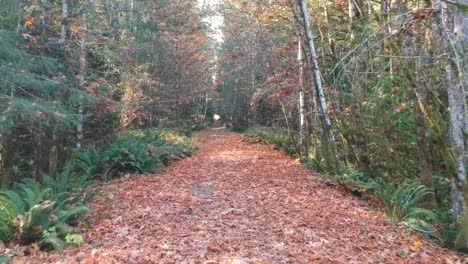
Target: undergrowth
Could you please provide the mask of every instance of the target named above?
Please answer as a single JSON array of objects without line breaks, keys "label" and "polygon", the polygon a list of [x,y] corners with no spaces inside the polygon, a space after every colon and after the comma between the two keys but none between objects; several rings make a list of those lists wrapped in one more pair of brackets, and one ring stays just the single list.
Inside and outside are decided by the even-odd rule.
[{"label": "undergrowth", "polygon": [[[450,205],[450,198],[445,194],[449,193],[450,183],[445,179],[441,177],[435,177],[435,190],[431,190],[414,180],[407,180],[399,183],[389,182],[371,177],[363,173],[350,168],[343,169],[338,173],[331,174],[324,170],[323,158],[308,159],[304,166],[318,172],[324,172],[326,180],[344,187],[347,191],[361,198],[372,197],[376,197],[382,205],[390,220],[394,223],[398,223],[407,230],[419,233],[427,239],[431,239],[444,246],[448,247],[452,247],[457,235],[458,229],[456,218]],[[248,129],[244,132],[244,136],[250,143],[265,143],[272,144],[276,149],[280,149],[292,155],[297,154],[298,148],[295,140],[288,135],[287,129],[255,126]],[[438,205],[436,209],[428,209],[423,207],[423,202],[428,195],[435,195]]]},{"label": "undergrowth", "polygon": [[456,238],[458,228],[455,216],[448,201],[449,197],[438,197],[440,202],[438,207],[434,209],[423,208],[424,201],[428,195],[433,195],[434,191],[426,187],[415,181],[408,180],[398,184],[381,180],[377,180],[360,172],[353,172],[348,174],[342,175],[335,179],[348,190],[354,193],[370,195],[377,197],[382,204],[390,220],[395,223],[398,223],[407,230],[419,233],[425,238],[434,240],[439,244],[447,247],[451,247]]},{"label": "undergrowth", "polygon": [[150,173],[155,172],[163,168],[172,161],[192,155],[194,150],[194,145],[190,138],[167,129],[153,128],[139,130],[131,130],[119,133],[116,137],[109,142],[99,147],[92,147],[80,153],[76,164],[76,168],[80,173],[92,178],[98,176],[105,180],[111,179],[123,173]]},{"label": "undergrowth", "polygon": [[[65,245],[65,236],[72,234],[77,235],[73,226],[83,220],[82,213],[89,211],[82,196],[81,191],[89,182],[81,179],[83,176],[71,177],[69,172],[60,174],[60,179],[56,180],[46,175],[43,175],[43,181],[39,182],[33,179],[26,179],[20,182],[15,183],[9,190],[0,191],[0,200],[2,205],[0,209],[0,215],[2,222],[2,229],[0,240],[6,242],[13,240],[22,244],[38,243],[42,249],[59,249],[64,248],[57,246],[60,240]],[[56,234],[55,243],[51,243],[50,237],[46,230],[54,229]],[[77,185],[78,182],[82,184]]]},{"label": "undergrowth", "polygon": [[61,250],[66,246],[78,246],[84,242],[82,236],[75,230],[75,226],[85,221],[82,213],[90,211],[86,204],[91,199],[85,189],[94,179],[111,179],[125,173],[152,173],[161,169],[172,161],[192,155],[195,149],[193,141],[187,136],[165,129],[150,128],[141,130],[130,130],[119,133],[111,140],[105,144],[74,152],[71,159],[64,165],[63,172],[55,177],[44,175],[38,180],[27,178],[19,182],[14,183],[8,190],[0,190],[0,241],[5,242],[11,241],[25,245],[35,243],[43,250]]},{"label": "undergrowth", "polygon": [[244,131],[244,135],[250,142],[255,143],[260,143],[264,142],[273,145],[277,149],[284,151],[291,155],[298,155],[299,151],[299,148],[297,144],[297,140],[291,136],[287,129],[275,127],[269,127],[253,126]]}]

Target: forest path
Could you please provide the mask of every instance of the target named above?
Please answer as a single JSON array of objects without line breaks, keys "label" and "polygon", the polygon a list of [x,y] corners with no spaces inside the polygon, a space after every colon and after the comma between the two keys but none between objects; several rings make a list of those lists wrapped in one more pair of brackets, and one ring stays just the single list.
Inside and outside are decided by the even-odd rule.
[{"label": "forest path", "polygon": [[165,172],[153,176],[133,175],[105,184],[92,204],[93,212],[90,216],[91,227],[83,233],[88,244],[75,249],[70,248],[61,253],[34,255],[27,263],[234,263],[238,264],[257,263],[456,263],[448,261],[458,258],[455,253],[440,248],[426,241],[420,241],[416,235],[408,235],[401,229],[389,223],[383,213],[372,210],[364,201],[326,185],[315,175],[293,162],[288,156],[265,145],[254,145],[244,142],[240,135],[221,129],[209,129],[198,133],[199,149],[194,156],[172,164]]}]

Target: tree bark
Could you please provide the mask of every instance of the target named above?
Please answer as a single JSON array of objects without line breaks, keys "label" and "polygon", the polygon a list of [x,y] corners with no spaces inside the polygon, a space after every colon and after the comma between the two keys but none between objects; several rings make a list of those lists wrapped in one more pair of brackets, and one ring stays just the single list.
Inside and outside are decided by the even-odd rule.
[{"label": "tree bark", "polygon": [[59,156],[58,158],[59,141],[59,137],[58,124],[55,124],[53,129],[51,133],[51,147],[49,152],[48,167],[48,175],[55,179],[58,179],[58,172],[57,174],[58,168],[58,164]]},{"label": "tree bark", "polygon": [[303,61],[302,44],[300,39],[298,42],[298,47],[297,58],[299,66],[299,109],[300,119],[299,117],[300,125],[299,142],[300,148],[300,152],[301,160],[306,161],[308,158],[308,143],[307,130],[308,132],[307,125],[306,114],[305,97],[305,93],[303,83]]},{"label": "tree bark", "polygon": [[[467,15],[457,7],[449,6],[445,1],[436,1],[435,5],[439,10],[439,17],[444,48],[446,52],[450,57],[446,59],[444,67],[448,97],[448,102],[450,117],[450,138],[452,143],[453,155],[456,165],[456,174],[452,179],[452,207],[460,225],[460,231],[454,246],[459,249],[468,249],[468,214],[467,205],[468,195],[466,191],[468,187],[466,175],[465,160],[465,140],[463,132],[465,126],[466,112],[463,108],[467,106],[465,101],[466,81],[464,76],[463,61],[464,57],[460,57],[460,51],[459,46],[463,47],[466,46],[468,19]],[[468,0],[460,0],[456,3],[468,5]],[[453,23],[453,29],[449,26]],[[459,45],[453,45],[458,42]]]},{"label": "tree bark", "polygon": [[311,74],[315,90],[315,93],[319,108],[319,114],[322,125],[322,128],[327,142],[327,150],[329,153],[330,162],[332,164],[337,165],[337,157],[335,139],[330,118],[328,114],[328,109],[322,83],[321,74],[318,65],[317,55],[316,51],[307,8],[307,4],[305,0],[299,0],[299,8],[293,6],[293,9],[298,10],[298,21],[301,26],[305,40],[305,46],[307,50],[308,56],[306,56],[308,64],[310,65]]},{"label": "tree bark", "polygon": [[[80,15],[80,22],[81,26],[80,39],[79,67],[78,80],[80,89],[83,91],[85,90],[85,79],[87,63],[86,44],[87,25],[86,24],[86,12],[83,10]],[[84,111],[84,107],[81,99],[78,108],[78,114],[77,135],[77,139],[76,148],[81,149],[83,142],[83,133]],[[86,8],[89,0],[85,0],[83,8]]]},{"label": "tree bark", "polygon": [[32,131],[34,143],[34,151],[33,149],[34,155],[34,160],[33,177],[36,181],[40,182],[41,181],[42,167],[42,160],[43,148],[41,132],[38,128],[33,128]]},{"label": "tree bark", "polygon": [[[356,16],[356,8],[354,2],[354,0],[348,0],[348,20],[349,26],[348,24],[348,29],[350,36],[350,43],[354,43],[355,41],[355,37],[354,33],[353,28],[354,17]],[[383,0],[381,1],[384,2]]]},{"label": "tree bark", "polygon": [[337,60],[336,49],[336,42],[335,35],[332,25],[331,27],[331,23],[328,9],[327,2],[325,2],[324,5],[324,12],[326,28],[326,33],[329,46],[330,50],[330,53],[332,57],[334,62],[338,61]]},{"label": "tree bark", "polygon": [[[424,103],[426,100],[426,91],[422,90],[421,93],[415,92],[414,99],[414,110],[416,131],[417,152],[419,167],[419,176],[422,184],[428,188],[434,191],[434,186],[433,173],[429,150],[426,139],[425,117],[423,111]],[[425,203],[426,207],[431,208],[436,208],[437,204],[435,199],[435,195],[432,193],[427,195],[425,199]]]},{"label": "tree bark", "polygon": [[68,0],[62,0],[62,15],[61,28],[59,42],[60,47],[63,53],[63,55],[65,55],[66,43],[67,28],[68,14]]}]

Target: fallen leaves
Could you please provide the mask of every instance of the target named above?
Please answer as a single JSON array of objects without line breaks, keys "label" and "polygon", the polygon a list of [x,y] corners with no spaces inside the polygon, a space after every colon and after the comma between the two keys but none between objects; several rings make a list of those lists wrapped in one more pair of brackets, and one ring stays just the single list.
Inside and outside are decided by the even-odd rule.
[{"label": "fallen leaves", "polygon": [[463,263],[467,260],[453,252],[441,248],[414,235],[409,235],[398,227],[389,223],[384,214],[369,208],[365,202],[322,182],[318,176],[314,175],[292,160],[288,156],[265,145],[253,145],[240,139],[240,135],[217,129],[211,129],[199,133],[200,149],[194,156],[170,165],[165,172],[151,176],[135,175],[110,182],[103,186],[91,205],[94,211],[89,214],[90,227],[83,233],[89,244],[54,254],[39,253],[28,257],[22,256],[17,258],[18,263],[73,263],[218,263],[234,264],[299,263]]},{"label": "fallen leaves", "polygon": [[419,252],[423,249],[424,243],[422,240],[418,239],[417,238],[414,242],[413,240],[412,246],[411,244],[410,250],[414,252]]}]

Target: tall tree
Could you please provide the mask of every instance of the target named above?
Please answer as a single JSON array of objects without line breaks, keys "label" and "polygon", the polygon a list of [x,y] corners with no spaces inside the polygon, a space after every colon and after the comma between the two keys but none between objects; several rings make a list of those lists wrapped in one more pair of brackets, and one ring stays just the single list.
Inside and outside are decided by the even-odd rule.
[{"label": "tall tree", "polygon": [[313,85],[320,112],[320,119],[322,124],[322,128],[327,140],[327,145],[329,153],[329,157],[331,164],[337,165],[337,157],[335,137],[333,132],[331,120],[328,113],[328,108],[324,92],[321,74],[319,68],[316,50],[308,13],[307,2],[304,0],[299,0],[298,2],[290,1],[293,10],[297,10],[297,22],[300,26],[304,39],[304,43],[307,50],[306,54],[307,54],[306,58],[311,72],[311,80],[313,80]]},{"label": "tall tree", "polygon": [[452,197],[453,209],[459,220],[461,227],[461,231],[456,242],[456,248],[468,249],[468,187],[466,165],[466,140],[464,134],[466,114],[464,107],[466,107],[466,91],[467,81],[465,74],[466,56],[463,56],[463,49],[467,47],[468,15],[462,10],[468,6],[468,1],[457,1],[457,5],[451,6],[445,2],[438,1],[435,5],[439,8],[441,31],[445,52],[452,55],[444,61],[444,66],[450,115],[450,130],[451,140],[453,147],[453,154],[456,165],[456,175],[452,180]]},{"label": "tall tree", "polygon": [[300,129],[299,136],[300,152],[302,160],[306,161],[308,158],[308,138],[307,134],[308,132],[306,114],[306,104],[304,87],[303,82],[303,72],[304,74],[303,59],[302,42],[299,38],[298,43],[297,55],[297,59],[299,66],[299,105],[298,103],[299,109],[299,125]]}]

